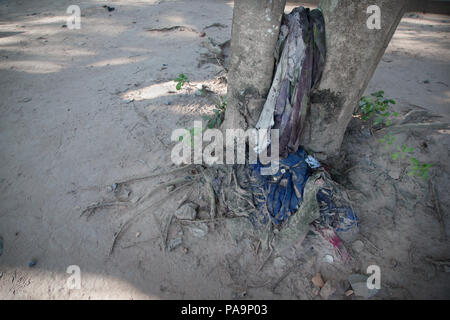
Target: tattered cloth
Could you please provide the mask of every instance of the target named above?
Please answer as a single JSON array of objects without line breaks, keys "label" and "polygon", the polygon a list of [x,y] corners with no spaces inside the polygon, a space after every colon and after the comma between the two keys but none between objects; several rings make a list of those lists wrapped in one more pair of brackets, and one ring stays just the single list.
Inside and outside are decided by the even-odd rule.
[{"label": "tattered cloth", "polygon": [[[308,111],[310,90],[319,82],[325,60],[325,30],[324,21],[321,11],[317,9],[311,11],[302,7],[297,7],[290,14],[284,15],[275,54],[277,63],[276,70],[270,91],[256,127],[260,129],[267,129],[267,135],[271,128],[280,130],[280,137],[279,146],[280,154],[279,169],[277,173],[268,176],[260,175],[261,164],[251,166],[251,184],[254,202],[258,211],[258,222],[265,224],[269,218],[273,224],[279,225],[284,222],[294,213],[302,215],[302,209],[311,205],[318,208],[316,216],[310,216],[312,220],[306,219],[308,224],[314,221],[322,227],[330,227],[337,232],[345,232],[357,226],[357,218],[347,200],[343,199],[339,188],[324,173],[322,181],[330,181],[315,191],[315,195],[310,196],[308,201],[314,201],[314,204],[306,203],[302,205],[304,188],[308,179],[318,166],[318,162],[307,154],[300,146],[300,140],[305,116]],[[267,149],[268,143],[257,146],[257,152]]]},{"label": "tattered cloth", "polygon": [[296,153],[292,153],[286,158],[280,160],[278,172],[273,175],[260,175],[261,164],[251,165],[251,183],[253,196],[253,200],[259,212],[261,219],[261,223],[265,224],[268,216],[274,224],[279,224],[286,220],[290,215],[298,209],[302,200],[303,190],[307,180],[311,173],[311,169],[306,162],[307,153],[300,148]]},{"label": "tattered cloth", "polygon": [[325,61],[325,28],[323,15],[319,9],[310,10],[303,7],[297,7],[290,14],[284,15],[275,52],[276,70],[269,93],[255,128],[266,130],[267,138],[256,147],[256,152],[259,153],[266,149],[270,143],[270,129],[279,129],[279,148],[281,157],[285,157],[292,152],[296,152],[300,144],[300,139],[306,114],[308,112],[310,91],[319,82]]}]

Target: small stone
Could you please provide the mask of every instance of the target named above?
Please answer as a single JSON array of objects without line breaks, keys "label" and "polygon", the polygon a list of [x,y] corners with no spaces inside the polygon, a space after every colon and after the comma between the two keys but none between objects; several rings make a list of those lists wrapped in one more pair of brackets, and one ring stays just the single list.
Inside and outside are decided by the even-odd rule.
[{"label": "small stone", "polygon": [[186,203],[176,210],[175,215],[175,217],[181,220],[193,220],[196,218],[198,205],[194,203],[190,202]]},{"label": "small stone", "polygon": [[397,267],[398,263],[396,259],[392,258],[390,260],[391,267],[393,268]]},{"label": "small stone", "polygon": [[359,253],[363,251],[364,247],[364,243],[361,240],[357,240],[352,243],[352,248],[355,252]]},{"label": "small stone", "polygon": [[320,288],[318,287],[314,287],[312,290],[312,292],[314,296],[318,296],[320,292]]},{"label": "small stone", "polygon": [[334,260],[333,256],[329,255],[325,255],[323,258],[323,261],[331,264],[332,262],[333,264]]},{"label": "small stone", "polygon": [[186,255],[189,251],[188,248],[184,247],[186,248],[183,248],[183,251]]},{"label": "small stone", "polygon": [[168,187],[167,185],[166,191],[169,192],[173,191],[175,188],[175,186],[173,185],[169,185]]},{"label": "small stone", "polygon": [[328,300],[328,299],[336,290],[336,288],[332,285],[331,281],[327,281],[323,287],[322,287],[320,291],[320,295],[323,299]]},{"label": "small stone", "polygon": [[141,234],[141,232],[137,232],[135,236],[137,239]]},{"label": "small stone", "polygon": [[345,296],[347,296],[347,297],[355,293],[354,292],[353,290],[348,290],[345,292]]},{"label": "small stone", "polygon": [[400,178],[402,170],[402,168],[397,166],[393,166],[391,167],[390,167],[387,173],[392,179],[397,180]]},{"label": "small stone", "polygon": [[208,232],[208,226],[204,223],[198,223],[200,224],[187,226],[187,227],[191,234],[198,238],[202,238],[206,236]]},{"label": "small stone", "polygon": [[324,285],[325,284],[322,278],[320,273],[317,273],[311,280],[316,287],[322,288]]},{"label": "small stone", "polygon": [[31,268],[34,267],[37,263],[37,259],[33,258],[28,262],[28,266]]},{"label": "small stone", "polygon": [[169,241],[168,246],[168,250],[169,252],[173,250],[177,247],[181,245],[182,243],[182,238],[180,237],[176,237],[178,238],[175,238]]},{"label": "small stone", "polygon": [[26,103],[32,100],[33,99],[28,97],[26,98],[21,99],[23,100],[19,100],[19,102]]}]

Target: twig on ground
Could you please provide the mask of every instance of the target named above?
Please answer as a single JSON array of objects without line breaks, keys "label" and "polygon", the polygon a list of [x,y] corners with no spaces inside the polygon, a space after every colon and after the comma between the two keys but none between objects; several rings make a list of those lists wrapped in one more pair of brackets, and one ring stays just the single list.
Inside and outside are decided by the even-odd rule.
[{"label": "twig on ground", "polygon": [[87,219],[88,219],[94,214],[96,210],[107,207],[118,206],[127,206],[131,203],[127,202],[122,202],[118,201],[120,202],[99,202],[91,205],[84,209],[81,214],[80,217],[87,213]]},{"label": "twig on ground", "polygon": [[188,31],[196,33],[200,33],[200,32],[193,28],[185,26],[176,25],[176,26],[167,27],[155,28],[146,28],[145,31],[154,32],[160,32],[179,31]]},{"label": "twig on ground", "polygon": [[117,242],[121,236],[128,228],[131,224],[131,221],[134,219],[130,219],[122,225],[118,232],[114,235],[113,242],[110,249],[109,255],[111,255],[113,253],[115,246]]},{"label": "twig on ground", "polygon": [[117,243],[119,239],[123,234],[129,227],[129,226],[149,209],[150,209],[151,206],[148,206],[140,211],[134,216],[129,219],[123,224],[119,230],[114,236],[113,241],[109,254],[110,255],[113,253],[115,246]]},{"label": "twig on ground", "polygon": [[379,251],[381,250],[366,237],[362,234],[360,232],[360,236],[364,239],[374,248],[378,251]]},{"label": "twig on ground", "polygon": [[[190,183],[195,181],[198,175],[197,173],[196,175],[181,177],[183,178],[178,178],[171,180],[167,182],[161,183],[157,185],[152,189],[148,191],[145,195],[138,199],[138,202],[141,202],[150,198],[152,194],[156,192],[158,190],[165,187],[178,184],[185,182]],[[178,189],[180,188],[176,188],[169,193],[170,195],[174,193],[174,191],[180,190]],[[180,187],[185,185],[187,183],[183,183]]]},{"label": "twig on ground", "polygon": [[219,23],[215,23],[208,25],[203,28],[203,30],[205,30],[209,28],[215,27],[220,28],[227,28],[227,26],[223,24]]},{"label": "twig on ground", "polygon": [[275,282],[271,287],[271,291],[275,293],[275,290],[278,286],[293,270],[298,267],[299,263],[295,263],[276,281]]},{"label": "twig on ground", "polygon": [[270,251],[269,253],[261,265],[257,270],[257,272],[260,272],[266,264],[270,258],[273,252],[274,251],[272,246],[270,241],[269,244]]}]

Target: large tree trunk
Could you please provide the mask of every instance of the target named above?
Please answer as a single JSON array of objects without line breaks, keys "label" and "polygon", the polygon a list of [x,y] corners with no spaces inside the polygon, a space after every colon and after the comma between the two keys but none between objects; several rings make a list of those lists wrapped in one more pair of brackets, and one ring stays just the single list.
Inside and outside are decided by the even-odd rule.
[{"label": "large tree trunk", "polygon": [[286,0],[235,0],[233,14],[230,65],[228,76],[227,109],[225,116],[224,129],[233,129],[253,127],[257,120],[263,104],[271,85],[274,66],[274,50],[278,37],[281,20]]},{"label": "large tree trunk", "polygon": [[[302,138],[302,145],[320,159],[325,160],[333,157],[338,154],[347,126],[357,105],[369,82],[404,13],[407,1],[403,0],[362,0],[358,1],[350,0],[323,0],[320,4],[325,20],[327,55],[324,71],[319,86],[311,95],[311,106],[305,127],[305,133]],[[368,17],[367,8],[371,5],[377,5],[381,10],[381,29],[369,29],[366,24]]]},{"label": "large tree trunk", "polygon": [[[338,155],[346,128],[359,101],[405,11],[407,0],[322,0],[320,4],[325,20],[327,54],[325,66],[319,86],[311,93],[311,107],[306,119],[301,144],[321,160],[326,160]],[[261,110],[271,84],[274,64],[274,51],[279,31],[285,0],[236,0],[234,5],[231,46],[231,59],[228,77],[228,104],[225,119],[224,128],[242,128],[253,127],[258,119]],[[381,10],[381,29],[369,29],[366,23],[369,16],[366,9],[372,5],[377,5]]]}]

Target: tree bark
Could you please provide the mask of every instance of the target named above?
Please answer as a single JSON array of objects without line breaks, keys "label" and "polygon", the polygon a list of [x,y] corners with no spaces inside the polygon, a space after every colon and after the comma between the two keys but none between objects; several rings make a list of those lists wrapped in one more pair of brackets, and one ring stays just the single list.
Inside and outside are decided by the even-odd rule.
[{"label": "tree bark", "polygon": [[[337,156],[348,124],[356,107],[370,80],[404,13],[407,4],[407,0],[362,0],[358,1],[350,0],[322,0],[320,4],[325,20],[326,40],[327,53],[324,71],[318,88],[311,93],[311,105],[310,112],[307,116],[304,133],[301,143],[307,151],[311,152],[319,159],[323,161]],[[369,5],[377,5],[381,11],[381,29],[368,29],[366,22],[370,15],[366,11]]]},{"label": "tree bark", "polygon": [[286,0],[235,0],[233,14],[230,65],[228,76],[227,109],[223,129],[233,129],[253,127],[257,120],[271,85],[274,66],[274,51],[279,32],[281,20]]},{"label": "tree bark", "polygon": [[[325,66],[319,86],[311,93],[311,106],[307,115],[301,141],[302,146],[320,160],[326,161],[338,156],[346,128],[352,117],[353,112],[366,88],[407,7],[409,0],[322,0],[320,5],[325,21],[326,43],[327,52]],[[223,129],[254,127],[262,109],[266,97],[271,85],[274,67],[274,51],[279,31],[285,0],[236,0],[233,13],[230,67],[228,77],[227,109]],[[371,14],[366,12],[370,5],[377,5],[381,11],[381,29],[368,29],[366,22]]]}]

